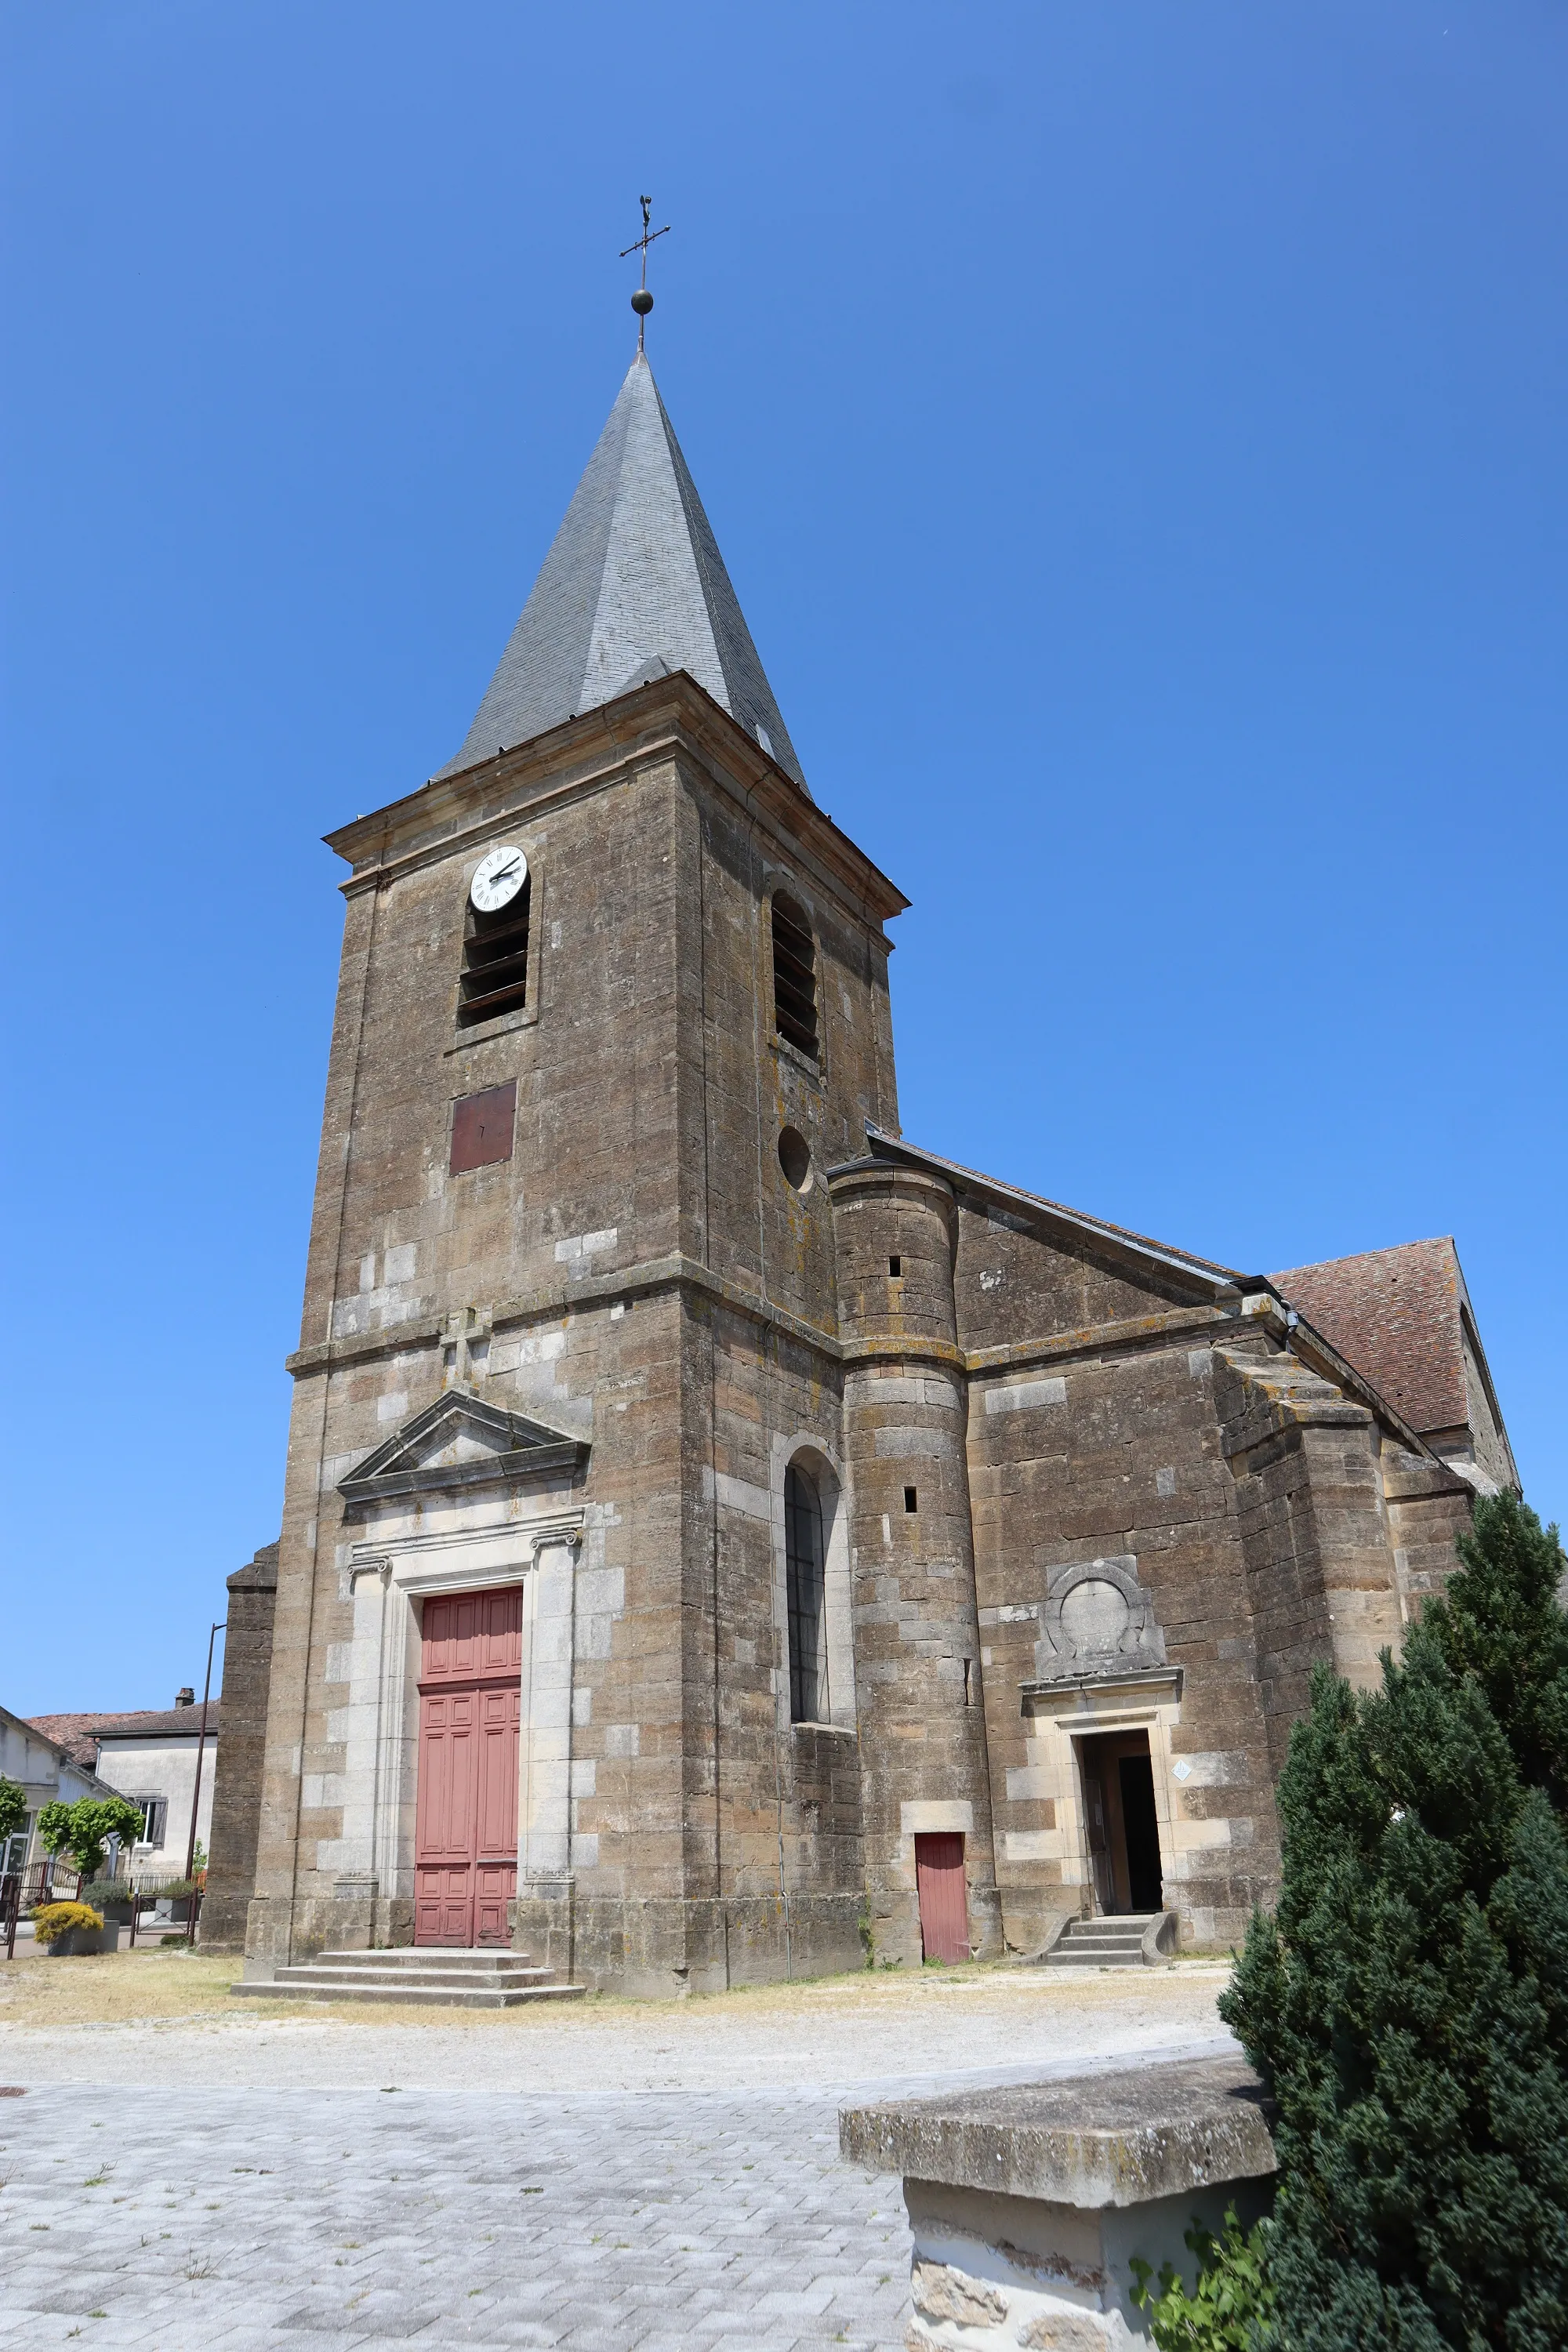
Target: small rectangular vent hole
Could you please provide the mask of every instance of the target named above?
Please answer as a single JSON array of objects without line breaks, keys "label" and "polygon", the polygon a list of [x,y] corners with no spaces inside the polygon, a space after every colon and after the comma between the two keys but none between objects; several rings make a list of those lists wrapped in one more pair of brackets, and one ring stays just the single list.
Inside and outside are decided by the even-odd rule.
[{"label": "small rectangular vent hole", "polygon": [[916,1512],[918,1506],[917,1488],[913,1486],[906,1486],[903,1490],[905,1513],[912,1514]]},{"label": "small rectangular vent hole", "polygon": [[889,1278],[901,1278],[901,1255],[895,1255],[889,1257]]}]

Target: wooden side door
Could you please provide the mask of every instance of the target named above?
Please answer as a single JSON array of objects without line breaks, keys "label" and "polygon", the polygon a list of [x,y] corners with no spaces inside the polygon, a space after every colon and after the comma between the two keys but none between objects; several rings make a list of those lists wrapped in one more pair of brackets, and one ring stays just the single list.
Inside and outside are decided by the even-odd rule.
[{"label": "wooden side door", "polygon": [[918,1899],[924,1958],[950,1962],[968,1960],[970,1954],[963,1833],[957,1832],[916,1833],[915,1849]]}]

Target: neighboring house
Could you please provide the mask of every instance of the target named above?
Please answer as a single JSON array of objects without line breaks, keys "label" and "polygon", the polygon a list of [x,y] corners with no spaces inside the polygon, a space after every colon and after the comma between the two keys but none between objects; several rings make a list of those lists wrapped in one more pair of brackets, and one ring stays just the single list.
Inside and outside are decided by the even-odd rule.
[{"label": "neighboring house", "polygon": [[46,1804],[58,1801],[70,1803],[84,1796],[100,1797],[121,1793],[100,1780],[94,1768],[95,1750],[91,1743],[64,1741],[52,1732],[53,1717],[39,1723],[22,1718],[0,1706],[0,1775],[23,1788],[28,1809],[24,1826],[0,1847],[0,1871],[17,1871],[42,1856],[36,1840],[37,1815]]},{"label": "neighboring house", "polygon": [[[100,1777],[91,1783],[98,1790],[107,1782],[142,1809],[143,1831],[135,1849],[134,1864],[140,1874],[183,1874],[189,1852],[193,1799],[196,1796],[196,1759],[201,1741],[202,1709],[188,1686],[178,1694],[174,1709],[107,1715],[76,1714],[37,1718],[33,1726],[79,1759],[93,1759]],[[220,1709],[216,1700],[208,1706],[196,1827],[198,1843],[209,1846]]]}]

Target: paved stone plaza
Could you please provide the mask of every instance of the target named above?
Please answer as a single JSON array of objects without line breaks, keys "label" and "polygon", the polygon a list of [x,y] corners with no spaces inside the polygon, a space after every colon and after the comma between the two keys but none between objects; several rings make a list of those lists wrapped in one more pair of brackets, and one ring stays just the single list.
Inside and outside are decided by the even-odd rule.
[{"label": "paved stone plaza", "polygon": [[500,2094],[277,2091],[175,2096],[142,2114],[128,2141],[123,2101],[75,2086],[5,2103],[4,2343],[54,2344],[81,2336],[170,2352],[285,2346],[310,2352],[420,2338],[480,2347],[644,2347],[898,2346],[907,2301],[908,2237],[898,2181],[869,2179],[837,2160],[836,2102],[818,2094],[650,2095],[546,2100]]},{"label": "paved stone plaza", "polygon": [[91,2342],[163,2352],[283,2352],[407,2343],[705,2352],[710,2347],[902,2347],[910,2240],[898,2180],[869,2178],[837,2158],[837,2107],[877,2087],[908,2093],[960,2082],[1071,2073],[1157,2051],[1215,2046],[1217,1971],[1067,1988],[994,1978],[854,1994],[797,1988],[794,2001],[626,2005],[513,2025],[193,2018],[58,2032],[0,2030],[0,2080],[29,2087],[0,2104],[0,2346]]}]

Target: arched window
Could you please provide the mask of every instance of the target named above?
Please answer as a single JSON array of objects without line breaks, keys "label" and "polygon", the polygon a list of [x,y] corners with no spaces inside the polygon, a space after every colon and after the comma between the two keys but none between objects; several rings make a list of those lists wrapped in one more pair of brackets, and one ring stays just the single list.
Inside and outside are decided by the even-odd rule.
[{"label": "arched window", "polygon": [[786,1469],[784,1489],[786,1587],[792,1722],[826,1721],[828,1700],[823,1648],[824,1619],[824,1538],[822,1507],[816,1486],[805,1471],[793,1465]]},{"label": "arched window", "polygon": [[772,926],[775,1025],[779,1034],[815,1061],[818,1056],[818,1045],[815,947],[809,918],[798,902],[780,892],[773,899]]}]

